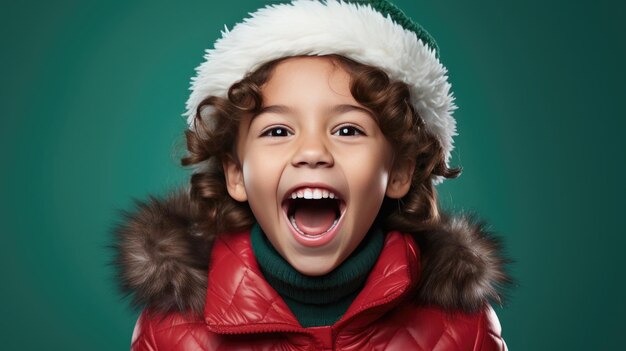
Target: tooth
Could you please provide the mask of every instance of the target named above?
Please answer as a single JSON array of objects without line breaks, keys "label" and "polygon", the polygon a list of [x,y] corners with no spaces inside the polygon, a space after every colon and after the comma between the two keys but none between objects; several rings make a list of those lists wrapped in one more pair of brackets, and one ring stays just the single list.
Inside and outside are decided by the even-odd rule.
[{"label": "tooth", "polygon": [[298,198],[297,197],[297,193],[295,192],[294,192],[291,194],[291,198],[294,199]]},{"label": "tooth", "polygon": [[330,191],[329,196],[332,200],[333,199],[335,198],[335,194],[331,192]]},{"label": "tooth", "polygon": [[321,190],[316,188],[316,189],[313,190],[313,198],[316,199],[321,199],[322,197],[322,192]]},{"label": "tooth", "polygon": [[304,191],[304,198],[307,199],[311,199],[313,198],[313,194],[311,189],[310,188],[306,188]]},{"label": "tooth", "polygon": [[304,191],[300,190],[298,191],[297,192],[297,197],[299,198],[303,198],[303,192]]},{"label": "tooth", "polygon": [[329,196],[329,192],[327,190],[323,190],[322,193],[322,197],[324,198],[328,198]]}]

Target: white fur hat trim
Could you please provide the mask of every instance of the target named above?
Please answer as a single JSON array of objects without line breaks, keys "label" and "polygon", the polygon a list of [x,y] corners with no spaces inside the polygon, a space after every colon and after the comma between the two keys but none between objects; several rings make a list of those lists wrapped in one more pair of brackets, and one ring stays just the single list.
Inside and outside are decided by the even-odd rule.
[{"label": "white fur hat trim", "polygon": [[[435,50],[430,48],[413,32],[404,28],[368,5],[329,0],[324,2],[305,0],[296,0],[289,4],[269,5],[254,12],[230,31],[226,29],[215,43],[213,49],[206,50],[205,61],[196,68],[197,76],[192,79],[190,96],[186,104],[186,115],[189,126],[193,128],[193,121],[198,105],[208,96],[226,97],[230,86],[264,63],[286,56],[339,54],[359,62],[381,68],[389,75],[390,79],[402,81],[411,88],[411,102],[425,123],[426,130],[438,138],[444,151],[447,165],[453,148],[453,138],[456,134],[456,122],[451,113],[456,109],[447,76],[447,70],[437,58]],[[439,183],[444,179],[436,179],[434,184]]]}]

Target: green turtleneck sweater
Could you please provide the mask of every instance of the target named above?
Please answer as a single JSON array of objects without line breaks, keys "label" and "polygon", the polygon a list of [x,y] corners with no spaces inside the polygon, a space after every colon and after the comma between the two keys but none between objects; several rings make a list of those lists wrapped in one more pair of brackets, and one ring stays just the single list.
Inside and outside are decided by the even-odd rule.
[{"label": "green turtleneck sweater", "polygon": [[355,250],[341,265],[326,275],[320,276],[309,276],[301,274],[290,265],[273,247],[262,231],[259,225],[255,224],[251,231],[251,242],[253,251],[266,280],[279,294],[289,307],[303,327],[326,326],[332,325],[341,318],[363,287],[368,276],[382,250],[384,239],[382,231],[372,229]]}]

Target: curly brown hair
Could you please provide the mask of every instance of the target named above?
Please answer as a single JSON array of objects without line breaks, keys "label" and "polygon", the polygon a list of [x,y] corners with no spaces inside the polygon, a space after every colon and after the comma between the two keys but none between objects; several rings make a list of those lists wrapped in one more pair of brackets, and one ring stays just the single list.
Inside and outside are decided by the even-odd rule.
[{"label": "curly brown hair", "polygon": [[[409,87],[403,82],[390,80],[387,74],[379,68],[363,64],[339,55],[326,55],[333,63],[345,69],[350,76],[350,89],[354,99],[373,112],[382,131],[392,146],[395,156],[395,167],[402,165],[415,165],[410,188],[407,194],[399,200],[385,198],[376,220],[378,225],[391,229],[412,233],[425,229],[438,220],[440,215],[433,179],[437,176],[454,179],[460,175],[462,168],[448,168],[440,144],[436,138],[425,130],[423,121],[411,104]],[[235,152],[236,138],[240,120],[247,114],[258,114],[263,106],[262,85],[268,81],[274,69],[285,57],[265,63],[229,88],[227,98],[209,96],[199,104],[194,119],[193,127],[185,132],[188,153],[181,161],[182,166],[195,166],[196,170],[192,176],[190,194],[200,213],[207,215],[203,230],[209,234],[239,231],[247,229],[255,222],[254,217],[248,204],[236,201],[228,195],[222,162],[227,159],[236,160]]]}]

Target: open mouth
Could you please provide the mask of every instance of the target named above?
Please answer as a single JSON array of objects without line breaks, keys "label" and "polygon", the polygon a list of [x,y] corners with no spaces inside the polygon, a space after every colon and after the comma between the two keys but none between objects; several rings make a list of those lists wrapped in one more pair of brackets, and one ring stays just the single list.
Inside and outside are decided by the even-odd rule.
[{"label": "open mouth", "polygon": [[283,201],[282,207],[292,228],[299,234],[305,237],[311,238],[320,237],[332,232],[336,228],[342,217],[345,207],[345,203],[340,198],[330,191],[323,189],[317,189],[305,188],[305,189],[292,192],[289,198]]}]

